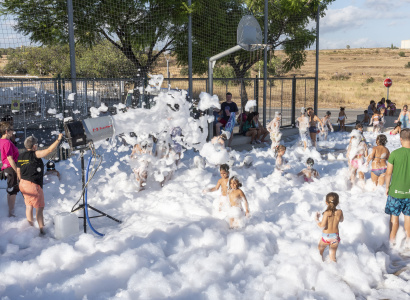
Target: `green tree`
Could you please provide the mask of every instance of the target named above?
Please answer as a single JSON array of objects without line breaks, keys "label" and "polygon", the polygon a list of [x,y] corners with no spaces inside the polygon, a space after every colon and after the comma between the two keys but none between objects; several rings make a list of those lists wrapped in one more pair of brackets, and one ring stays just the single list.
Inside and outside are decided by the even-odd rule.
[{"label": "green tree", "polygon": [[[163,52],[171,49],[174,38],[180,31],[180,23],[186,21],[187,10],[182,6],[183,0],[107,0],[103,1],[97,0],[75,0],[73,2],[76,45],[81,45],[88,48],[98,45],[101,41],[106,40],[119,50],[130,61],[134,68],[134,76],[138,70],[143,76],[152,69],[156,61]],[[68,44],[68,26],[67,5],[65,0],[3,0],[0,4],[0,15],[10,14],[16,17],[17,23],[13,28],[20,33],[29,37],[32,42],[45,45]],[[156,47],[159,51],[153,51]]]},{"label": "green tree", "polygon": [[[264,19],[264,0],[196,0],[192,9],[192,26],[193,51],[195,55],[193,61],[193,72],[197,74],[203,74],[207,72],[208,63],[206,58],[215,55],[236,45],[236,29],[241,18],[251,10],[263,29]],[[272,54],[275,58],[275,49],[283,49],[286,55],[282,62],[283,71],[287,72],[293,68],[300,68],[306,59],[305,49],[312,45],[316,39],[315,28],[307,28],[310,22],[316,18],[319,0],[270,0],[269,13],[268,44],[270,44]],[[248,52],[241,50],[220,60],[217,64],[228,64],[233,68],[236,78],[244,78],[248,70],[260,60],[261,55],[252,55]],[[187,53],[187,35],[178,35],[175,42],[175,54],[180,65],[187,65],[188,60]],[[320,15],[323,16],[327,5],[335,0],[322,0],[320,4]],[[212,11],[212,18],[209,17],[209,11]],[[242,100],[247,101],[246,93]],[[233,25],[235,30],[231,30]]]}]

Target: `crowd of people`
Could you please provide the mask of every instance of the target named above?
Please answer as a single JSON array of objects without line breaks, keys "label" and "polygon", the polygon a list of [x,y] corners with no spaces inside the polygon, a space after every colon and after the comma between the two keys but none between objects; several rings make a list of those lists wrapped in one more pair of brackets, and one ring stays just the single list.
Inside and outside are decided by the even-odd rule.
[{"label": "crowd of people", "polygon": [[[364,186],[365,173],[370,172],[371,179],[375,186],[381,186],[386,185],[386,194],[387,198],[385,211],[390,217],[390,229],[389,238],[390,244],[394,246],[399,224],[399,216],[402,212],[405,217],[404,225],[407,236],[406,245],[410,248],[410,182],[409,178],[410,156],[410,129],[399,126],[408,118],[407,106],[405,106],[397,121],[397,125],[390,134],[399,134],[402,147],[390,153],[386,145],[388,140],[385,134],[377,134],[376,145],[370,149],[363,133],[363,123],[358,123],[350,135],[349,143],[346,153],[350,181],[354,185]],[[212,192],[221,189],[221,195],[218,201],[219,210],[223,207],[227,208],[229,224],[231,228],[237,227],[238,219],[249,216],[249,204],[244,192],[240,189],[241,183],[237,177],[229,177],[229,165],[220,165],[221,178],[216,186],[210,189],[205,189],[204,192]],[[329,192],[325,200],[327,207],[323,214],[317,213],[316,220],[318,225],[323,231],[318,247],[322,260],[324,251],[329,246],[329,259],[336,262],[336,251],[340,242],[339,231],[339,224],[344,219],[342,210],[338,209],[339,195],[334,192]],[[333,132],[333,127],[330,121],[331,112],[327,112],[323,119],[318,118],[314,113],[312,108],[302,108],[300,117],[296,120],[299,129],[300,139],[305,149],[309,147],[316,147],[316,135],[320,132],[322,139],[326,141],[329,131]],[[290,168],[289,163],[285,156],[287,147],[281,144],[280,121],[281,117],[280,113],[276,113],[274,118],[267,126],[267,130],[270,134],[272,145],[276,159],[275,170],[284,174]],[[314,167],[314,158],[307,158],[306,167],[296,175],[302,177],[304,182],[309,183],[321,177],[319,173]],[[254,127],[250,126],[250,122],[244,122],[245,133],[255,141],[260,134]],[[374,125],[376,120],[375,116],[379,116],[379,122],[383,121],[383,117],[386,113],[386,108],[381,107],[374,110],[371,116]],[[339,113],[338,122],[341,129],[345,126],[346,115],[342,106]],[[388,111],[394,111],[391,100],[387,104]],[[375,132],[379,133],[384,129],[380,125]],[[250,114],[253,121],[254,115]],[[358,176],[360,182],[356,182]]]},{"label": "crowd of people", "polygon": [[[355,185],[358,176],[359,182],[363,182],[371,164],[371,180],[377,186],[386,185],[387,204],[384,211],[390,215],[390,243],[394,245],[399,223],[399,216],[402,212],[406,216],[404,225],[407,236],[407,242],[410,246],[410,172],[410,141],[409,114],[406,104],[396,120],[397,125],[389,134],[399,134],[402,147],[390,153],[386,146],[388,140],[386,135],[379,134],[376,139],[376,145],[370,150],[363,133],[363,126],[360,122],[351,133],[346,155],[348,163],[350,181]],[[38,139],[33,136],[28,136],[24,142],[25,151],[21,154],[13,142],[14,132],[12,122],[3,120],[0,124],[0,150],[2,162],[2,172],[7,181],[8,216],[13,218],[17,192],[22,192],[26,207],[26,216],[30,225],[34,226],[33,210],[36,209],[36,218],[41,234],[44,234],[43,210],[45,205],[43,189],[44,179],[44,166],[43,159],[54,151],[64,136],[59,134],[57,140],[45,150],[38,150]],[[130,156],[130,163],[139,190],[144,189],[151,175],[162,186],[171,178],[183,154],[181,140],[183,136],[181,128],[172,128],[157,135],[139,136]],[[242,218],[250,215],[249,203],[244,192],[241,188],[242,184],[237,176],[230,176],[230,168],[228,164],[220,164],[219,169],[221,177],[215,186],[208,189],[204,189],[203,193],[212,192],[221,189],[217,207],[220,211],[226,209],[230,228],[238,228]],[[242,130],[245,135],[251,137],[251,143],[264,143],[269,135],[273,152],[276,159],[274,171],[284,175],[290,168],[286,155],[286,146],[281,143],[281,114],[277,111],[266,129],[260,124],[257,111],[239,117],[243,123]],[[336,252],[340,241],[338,224],[343,221],[343,212],[337,208],[340,200],[337,193],[329,192],[325,200],[327,208],[322,214],[317,213],[316,220],[319,227],[324,228],[318,247],[322,259],[325,248],[329,246],[329,256],[332,261],[336,261]],[[335,131],[330,121],[331,114],[329,110],[322,119],[315,115],[313,108],[302,108],[296,122],[304,150],[309,147],[316,148],[318,132],[326,142],[329,132]],[[232,96],[228,92],[226,104],[221,107],[221,115],[216,124],[217,136],[210,142],[216,147],[225,148],[225,143],[232,140],[232,132],[223,128],[238,111],[236,104],[232,100]],[[383,117],[395,110],[394,102],[381,100],[377,107],[374,101],[371,102],[366,113],[368,122],[376,128],[374,132],[381,133],[383,129]],[[303,182],[308,184],[321,177],[318,170],[314,169],[315,160],[310,157],[306,160],[306,167],[295,175],[303,178]],[[341,131],[345,130],[346,113],[341,106],[338,119]],[[60,176],[55,170],[55,165],[50,161],[46,164],[50,175]],[[252,167],[252,161],[243,164],[247,168]],[[197,166],[205,164],[201,162]]]}]

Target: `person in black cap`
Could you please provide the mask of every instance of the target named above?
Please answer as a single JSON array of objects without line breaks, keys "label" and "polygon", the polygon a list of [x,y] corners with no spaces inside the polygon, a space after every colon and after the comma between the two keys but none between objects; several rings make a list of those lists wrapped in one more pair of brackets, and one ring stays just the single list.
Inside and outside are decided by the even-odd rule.
[{"label": "person in black cap", "polygon": [[57,177],[59,181],[61,178],[59,171],[58,172],[55,168],[55,163],[51,160],[47,162],[46,167],[47,169],[44,175],[44,180],[43,184],[46,184],[53,181],[54,178]]}]

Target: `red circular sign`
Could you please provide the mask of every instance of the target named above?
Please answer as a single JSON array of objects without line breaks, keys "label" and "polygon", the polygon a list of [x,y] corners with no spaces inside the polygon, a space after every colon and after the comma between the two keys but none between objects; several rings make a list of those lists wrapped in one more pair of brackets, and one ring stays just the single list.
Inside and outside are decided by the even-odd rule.
[{"label": "red circular sign", "polygon": [[388,88],[391,87],[392,83],[392,80],[389,78],[388,78],[384,80],[384,86]]}]

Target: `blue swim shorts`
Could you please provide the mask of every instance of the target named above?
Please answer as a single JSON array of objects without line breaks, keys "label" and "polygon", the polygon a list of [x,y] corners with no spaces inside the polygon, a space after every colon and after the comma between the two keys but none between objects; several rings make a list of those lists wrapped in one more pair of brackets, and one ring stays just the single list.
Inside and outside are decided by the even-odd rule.
[{"label": "blue swim shorts", "polygon": [[313,133],[317,133],[317,127],[315,126],[310,126],[309,128],[309,132]]},{"label": "blue swim shorts", "polygon": [[410,216],[410,198],[407,198],[401,199],[390,196],[388,196],[385,209],[385,213],[388,214],[392,215],[399,216],[402,211],[404,215],[409,216]]}]

